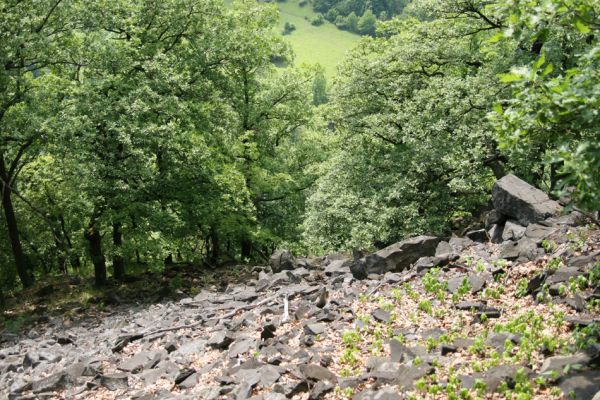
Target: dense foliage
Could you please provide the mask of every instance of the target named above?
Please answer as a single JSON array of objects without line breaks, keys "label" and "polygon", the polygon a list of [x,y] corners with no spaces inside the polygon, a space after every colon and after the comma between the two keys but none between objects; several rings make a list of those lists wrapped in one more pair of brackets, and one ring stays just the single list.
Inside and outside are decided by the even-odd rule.
[{"label": "dense foliage", "polygon": [[249,258],[272,251],[273,243],[298,237],[303,191],[313,179],[309,165],[320,156],[310,143],[316,139],[310,130],[314,71],[278,70],[270,60],[291,58],[290,51],[273,29],[278,17],[275,7],[242,0],[226,8],[221,2],[188,0],[156,1],[56,1],[50,2],[1,2],[0,151],[3,202],[2,261],[4,287],[12,287],[17,272],[24,287],[32,283],[34,273],[85,266],[93,263],[97,284],[105,283],[109,265],[116,280],[125,278],[125,264],[204,260],[212,264],[229,257]]},{"label": "dense foliage", "polygon": [[334,122],[338,151],[328,162],[309,201],[305,227],[307,241],[316,249],[363,247],[392,242],[408,235],[419,233],[446,233],[456,219],[473,214],[485,204],[493,181],[510,170],[548,191],[567,185],[576,186],[574,194],[580,204],[596,210],[600,207],[598,195],[600,171],[598,108],[598,4],[590,1],[503,2],[422,0],[413,2],[404,12],[404,17],[382,25],[378,38],[365,40],[346,60],[334,89],[328,115]]},{"label": "dense foliage", "polygon": [[275,5],[243,0],[226,6],[219,0],[1,1],[0,6],[0,181],[3,211],[0,216],[0,286],[4,289],[31,285],[36,277],[48,273],[93,270],[97,284],[105,284],[109,276],[122,281],[135,265],[166,265],[177,262],[214,265],[228,260],[263,261],[279,244],[306,251],[377,247],[417,233],[447,233],[458,220],[473,216],[489,201],[489,190],[495,179],[510,171],[557,195],[567,187],[578,205],[592,211],[600,209],[599,36],[598,3],[590,0],[558,0],[540,1],[418,0],[405,7],[403,1],[313,1],[312,6],[332,21],[352,20],[350,28],[368,35],[344,62],[330,92],[322,69],[279,68],[294,57],[276,27],[278,17]]},{"label": "dense foliage", "polygon": [[321,14],[324,18],[333,23],[339,28],[364,35],[374,36],[376,32],[376,26],[377,20],[384,21],[401,14],[409,0],[343,0],[312,0],[313,9]]}]

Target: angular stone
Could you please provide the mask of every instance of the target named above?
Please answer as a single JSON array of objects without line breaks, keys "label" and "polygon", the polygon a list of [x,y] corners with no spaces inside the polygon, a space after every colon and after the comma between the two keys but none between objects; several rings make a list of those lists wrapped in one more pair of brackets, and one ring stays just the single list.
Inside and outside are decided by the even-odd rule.
[{"label": "angular stone", "polygon": [[487,232],[491,242],[494,243],[500,243],[504,240],[502,238],[504,227],[504,225],[494,224],[493,224]]},{"label": "angular stone", "polygon": [[505,224],[502,234],[502,241],[517,241],[521,239],[525,233],[527,228],[518,224],[517,222],[512,220],[508,220]]},{"label": "angular stone", "polygon": [[457,346],[445,344],[442,344],[440,348],[441,354],[443,356],[445,356],[449,354],[457,352],[458,350]]},{"label": "angular stone", "polygon": [[520,337],[514,334],[506,332],[493,332],[488,335],[485,344],[493,347],[501,354],[504,350],[506,341],[508,340],[517,345],[520,341]]},{"label": "angular stone", "polygon": [[567,356],[557,356],[546,358],[543,363],[540,369],[540,376],[549,376],[556,374],[563,375],[566,366],[574,366],[585,367],[589,365],[592,361],[592,357],[588,354],[581,352],[573,355]]},{"label": "angular stone", "polygon": [[305,379],[316,381],[327,381],[333,383],[337,383],[337,376],[327,369],[319,365],[313,364],[303,364],[298,367],[300,372]]},{"label": "angular stone", "polygon": [[468,231],[465,235],[466,237],[475,242],[478,242],[483,243],[488,241],[488,237],[487,233],[485,229],[478,229],[480,230],[476,230]]},{"label": "angular stone", "polygon": [[68,373],[63,371],[64,372],[59,372],[37,381],[32,382],[32,389],[33,393],[51,392],[63,390],[67,388],[72,385],[76,384],[76,380]]},{"label": "angular stone", "polygon": [[260,383],[263,387],[268,388],[273,386],[279,379],[281,375],[278,369],[271,365],[266,365],[260,368]]},{"label": "angular stone", "polygon": [[537,243],[531,239],[524,237],[517,242],[509,241],[505,242],[502,246],[500,252],[500,257],[504,259],[512,260],[516,259],[527,260],[533,260],[541,253],[538,248]]},{"label": "angular stone", "polygon": [[600,373],[596,370],[591,370],[572,374],[564,377],[559,382],[559,386],[566,399],[583,399],[581,400],[590,399],[595,400],[600,397]]},{"label": "angular stone", "polygon": [[297,266],[296,259],[290,251],[286,250],[276,250],[271,256],[269,260],[270,265],[274,273],[280,272],[284,270],[294,270]]},{"label": "angular stone", "polygon": [[254,347],[256,343],[253,339],[242,339],[236,341],[230,345],[229,350],[229,357],[233,358],[238,356],[238,355],[247,353]]},{"label": "angular stone", "polygon": [[465,310],[469,311],[472,310],[478,311],[483,309],[488,306],[484,303],[479,301],[464,301],[457,303],[455,307],[460,310]]},{"label": "angular stone", "polygon": [[436,237],[426,236],[419,236],[414,238],[405,240],[394,244],[367,256],[363,259],[369,273],[374,273],[383,274],[387,272],[400,272],[409,267],[421,257],[426,256],[433,256],[436,248],[441,239]]},{"label": "angular stone", "polygon": [[304,326],[304,332],[308,335],[312,335],[314,336],[323,334],[325,331],[325,324],[321,323],[309,323]]},{"label": "angular stone", "polygon": [[336,260],[333,261],[325,267],[324,272],[326,276],[333,277],[341,276],[346,274],[351,273],[350,268],[354,261],[344,260]]},{"label": "angular stone", "polygon": [[378,389],[367,389],[362,391],[356,395],[352,397],[352,400],[399,400],[404,399],[397,392],[396,388],[389,387]]},{"label": "angular stone", "polygon": [[[515,378],[519,369],[524,367],[513,365],[501,365],[492,367],[487,371],[485,373],[483,379],[486,385],[486,390],[489,392],[495,392],[500,385],[505,382],[511,389],[515,387]],[[526,367],[525,372],[527,373],[528,369]]]},{"label": "angular stone", "polygon": [[559,203],[550,199],[545,193],[513,175],[507,175],[496,182],[492,190],[492,199],[495,209],[502,214],[515,218],[521,225],[525,226],[535,222],[541,221],[547,218],[559,215],[562,208]]},{"label": "angular stone", "polygon": [[376,321],[384,323],[389,323],[391,320],[391,314],[390,312],[380,308],[377,308],[372,314],[373,317]]},{"label": "angular stone", "polygon": [[451,237],[449,241],[449,244],[451,248],[452,248],[454,252],[459,253],[463,252],[464,250],[470,247],[474,244],[472,240],[468,238]]},{"label": "angular stone", "polygon": [[425,364],[421,364],[417,366],[402,366],[399,372],[397,377],[393,383],[399,387],[404,390],[410,390],[414,388],[414,383],[425,376],[433,373],[435,369],[429,365]]},{"label": "angular stone", "polygon": [[568,282],[570,278],[575,278],[581,275],[584,275],[584,272],[580,271],[579,268],[569,267],[562,267],[558,269],[546,279],[546,284],[551,285],[564,282]]},{"label": "angular stone", "polygon": [[100,384],[106,388],[111,391],[122,389],[128,389],[128,374],[124,373],[116,373],[114,374],[102,375],[100,378]]},{"label": "angular stone", "polygon": [[349,266],[350,272],[351,272],[353,277],[358,280],[363,280],[368,278],[368,271],[365,263],[361,260],[354,260],[356,261],[349,262]]},{"label": "angular stone", "polygon": [[326,394],[332,391],[336,386],[332,383],[327,381],[318,381],[313,387],[309,395],[309,400],[319,400],[324,398]]},{"label": "angular stone", "polygon": [[526,227],[525,236],[539,243],[543,240],[546,239],[559,230],[554,227],[550,227],[537,224],[531,224]]},{"label": "angular stone", "polygon": [[207,346],[214,349],[219,349],[224,350],[228,349],[232,342],[235,340],[234,337],[230,332],[222,331],[217,331],[213,333],[213,334],[210,338],[206,343]]},{"label": "angular stone", "polygon": [[440,257],[422,257],[417,260],[413,267],[417,270],[416,271],[419,273],[423,271],[425,271],[443,264],[444,263],[444,259]]}]

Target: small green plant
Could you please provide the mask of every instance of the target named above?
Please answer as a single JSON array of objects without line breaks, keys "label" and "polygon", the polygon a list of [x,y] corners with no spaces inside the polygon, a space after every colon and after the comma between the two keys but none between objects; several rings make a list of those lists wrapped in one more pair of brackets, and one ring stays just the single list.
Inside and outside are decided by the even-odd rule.
[{"label": "small green plant", "polygon": [[480,273],[485,271],[485,264],[482,259],[478,260],[474,268],[475,271]]},{"label": "small green plant", "polygon": [[427,293],[436,293],[445,290],[448,284],[445,282],[442,283],[437,277],[439,273],[439,268],[433,268],[428,272],[426,273],[422,280],[423,284]]},{"label": "small green plant", "polygon": [[419,378],[415,383],[415,388],[419,391],[424,392],[426,391],[427,383],[426,379],[424,378]]},{"label": "small green plant", "polygon": [[380,304],[380,308],[386,311],[390,312],[394,309],[394,305],[392,303],[388,302],[383,302],[381,303]]},{"label": "small green plant", "polygon": [[430,338],[427,338],[426,343],[425,343],[427,351],[430,352],[437,348],[438,344],[438,340],[432,337],[428,337]]},{"label": "small green plant", "polygon": [[398,288],[392,288],[390,292],[395,301],[400,302],[402,299],[402,293],[400,289]]},{"label": "small green plant", "polygon": [[358,365],[360,362],[357,356],[358,350],[354,348],[346,348],[343,352],[341,357],[340,358],[340,363],[345,364],[353,367]]},{"label": "small green plant", "polygon": [[361,338],[359,333],[355,331],[344,331],[342,335],[342,342],[347,346],[355,346],[359,343]]},{"label": "small green plant", "polygon": [[420,310],[430,315],[434,314],[433,313],[433,308],[431,302],[428,300],[423,300],[419,302],[418,306],[419,310]]},{"label": "small green plant", "polygon": [[515,294],[517,298],[521,298],[526,296],[528,293],[528,284],[529,282],[527,278],[522,278],[517,282],[517,286]]},{"label": "small green plant", "polygon": [[544,239],[543,241],[542,239],[541,245],[545,252],[547,253],[551,253],[555,251],[557,247],[556,243],[553,241]]},{"label": "small green plant", "polygon": [[559,258],[553,258],[549,260],[546,266],[546,270],[550,272],[555,272],[562,264],[562,260]]}]

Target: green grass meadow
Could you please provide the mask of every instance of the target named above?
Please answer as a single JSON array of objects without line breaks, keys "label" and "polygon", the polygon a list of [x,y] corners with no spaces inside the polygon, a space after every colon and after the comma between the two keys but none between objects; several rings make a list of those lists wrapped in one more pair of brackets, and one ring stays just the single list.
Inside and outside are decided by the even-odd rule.
[{"label": "green grass meadow", "polygon": [[289,0],[278,4],[280,12],[280,30],[283,31],[284,24],[288,22],[296,26],[296,30],[285,36],[285,40],[291,44],[296,56],[295,65],[319,63],[324,67],[328,78],[333,77],[339,64],[343,61],[348,51],[355,46],[360,39],[359,35],[337,29],[334,25],[327,21],[320,26],[312,26],[311,21],[316,15],[309,4],[302,7],[298,6],[301,0]]}]

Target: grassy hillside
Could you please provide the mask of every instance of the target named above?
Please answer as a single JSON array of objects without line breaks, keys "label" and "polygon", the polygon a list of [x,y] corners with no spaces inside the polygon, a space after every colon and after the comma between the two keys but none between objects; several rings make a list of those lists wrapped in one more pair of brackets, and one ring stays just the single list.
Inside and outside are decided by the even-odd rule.
[{"label": "grassy hillside", "polygon": [[281,15],[280,24],[281,32],[285,23],[288,22],[296,26],[296,30],[284,37],[291,43],[296,54],[296,64],[308,63],[312,64],[319,63],[325,68],[328,77],[332,77],[336,70],[337,65],[343,60],[346,54],[359,40],[360,36],[338,29],[332,24],[326,21],[322,26],[313,26],[310,22],[316,15],[308,4],[303,7],[299,7],[300,0],[288,0],[284,3],[278,3]]}]

